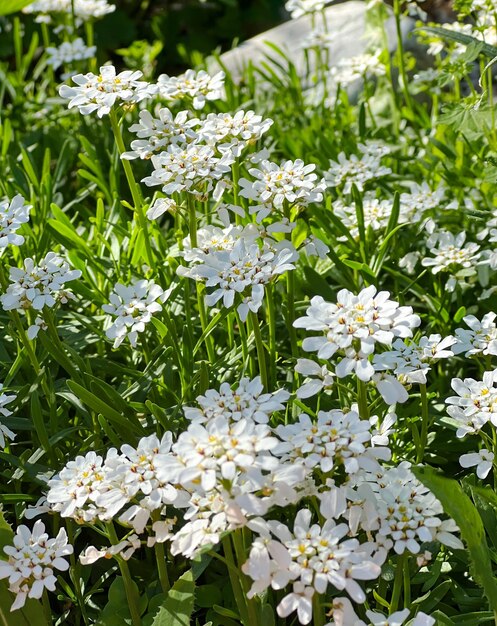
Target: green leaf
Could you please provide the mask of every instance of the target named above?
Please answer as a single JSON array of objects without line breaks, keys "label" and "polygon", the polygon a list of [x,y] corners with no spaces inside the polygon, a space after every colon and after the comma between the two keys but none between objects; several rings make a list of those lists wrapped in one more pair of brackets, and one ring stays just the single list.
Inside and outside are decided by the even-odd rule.
[{"label": "green leaf", "polygon": [[8,589],[8,584],[3,579],[0,583],[0,626],[49,626],[42,606],[40,602],[29,598],[22,609],[10,613],[10,608],[16,597]]},{"label": "green leaf", "polygon": [[32,4],[33,0],[2,0],[0,4],[0,15],[5,15],[13,13],[19,11],[30,4]]},{"label": "green leaf", "polygon": [[484,43],[474,37],[465,34],[439,27],[424,27],[416,30],[423,32],[434,34],[444,39],[468,46],[471,44],[482,44],[481,49],[481,53],[492,59],[497,56],[497,47]]},{"label": "green leaf", "polygon": [[72,392],[85,404],[98,413],[101,413],[105,419],[126,432],[133,432],[140,435],[143,433],[143,429],[140,425],[129,420],[99,397],[79,384],[72,380],[68,380],[67,385]]},{"label": "green leaf", "polygon": [[158,611],[154,618],[152,626],[190,626],[192,613],[194,608],[194,599],[195,585],[192,570],[189,570],[176,581]]},{"label": "green leaf", "polygon": [[459,527],[461,536],[466,544],[470,556],[472,567],[472,574],[475,580],[483,589],[492,610],[497,616],[497,583],[493,573],[488,545],[486,539],[485,530],[480,516],[475,506],[457,481],[447,478],[427,467],[414,467],[413,471],[418,479],[433,492],[440,501],[446,513],[451,516]]},{"label": "green leaf", "polygon": [[0,559],[7,559],[7,557],[3,551],[3,548],[8,545],[12,544],[14,533],[9,523],[6,521],[2,510],[0,508]]}]

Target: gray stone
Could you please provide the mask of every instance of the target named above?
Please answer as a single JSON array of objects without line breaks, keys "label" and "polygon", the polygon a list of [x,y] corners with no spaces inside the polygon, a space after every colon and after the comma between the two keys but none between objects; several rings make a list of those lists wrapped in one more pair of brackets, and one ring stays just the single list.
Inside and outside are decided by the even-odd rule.
[{"label": "gray stone", "polygon": [[[269,57],[277,58],[281,63],[281,58],[267,45],[267,41],[279,47],[295,66],[298,74],[303,80],[315,70],[312,66],[314,55],[310,55],[310,73],[306,67],[304,54],[301,48],[302,42],[313,30],[311,16],[305,15],[297,19],[288,21],[248,40],[232,50],[220,55],[221,62],[229,71],[235,81],[239,80],[245,67],[251,62],[255,68]],[[329,47],[330,66],[334,65],[344,58],[355,56],[365,52],[368,46],[366,35],[366,3],[354,0],[341,4],[329,6],[325,11],[328,31],[336,36]],[[395,23],[392,15],[385,23],[390,52],[394,51],[396,47]],[[416,23],[413,19],[407,18],[402,21],[403,38],[408,46],[412,39],[408,36]],[[210,72],[219,69],[216,59],[211,58],[208,65]]]}]

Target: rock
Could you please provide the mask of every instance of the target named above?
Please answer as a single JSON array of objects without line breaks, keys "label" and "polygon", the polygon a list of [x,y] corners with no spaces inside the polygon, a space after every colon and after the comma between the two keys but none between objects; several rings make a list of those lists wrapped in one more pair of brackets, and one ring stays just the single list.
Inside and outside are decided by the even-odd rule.
[{"label": "rock", "polygon": [[[281,49],[295,66],[298,74],[304,81],[314,70],[313,65],[314,55],[310,55],[311,59],[309,70],[306,66],[302,43],[312,31],[312,17],[308,14],[297,19],[288,21],[248,40],[232,50],[221,55],[220,59],[235,81],[239,80],[245,67],[251,62],[255,68],[270,56],[277,59],[281,62],[281,58],[267,45],[268,41]],[[341,4],[330,6],[325,9],[328,32],[335,36],[329,46],[330,67],[337,64],[341,59],[358,55],[365,52],[368,46],[366,35],[366,3],[354,0]],[[390,52],[395,51],[396,45],[395,23],[392,15],[386,22],[386,29]],[[411,42],[408,36],[414,27],[415,19],[405,18],[402,22],[403,37],[408,48]],[[208,66],[211,72],[219,68],[216,60],[211,58]],[[277,67],[272,68],[278,72]]]}]

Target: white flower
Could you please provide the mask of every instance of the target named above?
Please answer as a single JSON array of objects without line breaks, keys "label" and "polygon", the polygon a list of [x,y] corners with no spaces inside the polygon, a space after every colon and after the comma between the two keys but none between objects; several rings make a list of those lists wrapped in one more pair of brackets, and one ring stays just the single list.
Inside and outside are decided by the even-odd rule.
[{"label": "white flower", "polygon": [[[0,416],[9,417],[13,412],[6,408],[6,405],[14,401],[18,396],[14,394],[8,395],[2,392],[3,384],[0,383]],[[6,442],[6,438],[12,440],[17,436],[6,426],[0,422],[0,447],[4,449]]]},{"label": "white flower", "polygon": [[229,113],[224,113],[216,114],[212,113],[207,116],[198,132],[201,140],[216,147],[221,152],[228,150],[238,157],[246,146],[256,143],[269,129],[274,121],[270,119],[264,119],[250,110],[246,112],[242,110],[237,112],[233,115]]},{"label": "white flower", "polygon": [[371,611],[370,610],[366,611],[366,615],[371,622],[372,626],[402,626],[408,617],[410,612],[408,608],[398,611],[397,611],[387,617],[386,617],[380,613]]},{"label": "white flower", "polygon": [[197,72],[189,68],[184,74],[174,77],[170,77],[166,74],[159,76],[157,83],[158,90],[160,95],[167,100],[176,100],[186,98],[192,99],[194,109],[198,110],[203,108],[207,101],[217,100],[222,98],[224,93],[224,82],[225,74],[221,71],[211,77],[208,73],[203,70]]},{"label": "white flower", "polygon": [[[437,334],[433,334],[428,337],[424,336],[419,339],[418,343],[413,342],[409,343],[399,338],[393,343],[392,350],[375,355],[373,361],[374,368],[378,371],[391,370],[401,383],[410,383],[427,384],[427,372],[431,370],[430,365],[438,360],[453,357],[453,352],[449,349],[457,340],[451,336],[444,338]],[[376,383],[381,394],[380,383]]]},{"label": "white flower", "polygon": [[201,423],[209,421],[221,415],[233,421],[238,421],[242,419],[248,419],[258,423],[267,423],[273,412],[284,410],[284,405],[291,395],[286,390],[282,389],[272,393],[264,393],[260,375],[252,380],[248,378],[242,378],[234,391],[228,383],[223,383],[218,391],[211,389],[206,391],[204,396],[199,396],[195,399],[201,408],[183,407],[185,417],[189,420]]},{"label": "white flower", "polygon": [[416,615],[410,626],[434,626],[436,622],[435,618],[428,615],[421,611],[416,614]]},{"label": "white flower", "polygon": [[410,193],[402,193],[400,197],[400,208],[399,223],[416,223],[420,221],[426,211],[440,207],[445,195],[445,188],[441,185],[433,191],[424,180],[421,185],[414,183],[410,183],[411,190]]},{"label": "white flower", "polygon": [[115,285],[113,291],[110,295],[110,304],[102,305],[102,309],[107,313],[116,318],[106,331],[106,336],[114,341],[113,347],[117,348],[126,336],[129,340],[131,345],[136,348],[138,333],[144,331],[146,326],[150,321],[153,314],[162,310],[162,305],[156,300],[160,299],[164,303],[170,295],[170,289],[167,293],[153,281],[143,280],[136,280],[129,286],[125,286],[119,283]]},{"label": "white flower", "polygon": [[209,491],[215,488],[219,480],[234,481],[238,471],[244,471],[254,467],[270,469],[278,467],[278,460],[266,454],[259,454],[273,449],[278,443],[276,438],[272,437],[268,425],[258,424],[250,419],[243,419],[232,423],[228,417],[221,415],[203,424],[197,421],[192,422],[186,431],[182,432],[173,446],[173,450],[182,468],[178,480],[185,488],[194,487],[199,482],[203,490]]},{"label": "white flower", "polygon": [[475,262],[480,258],[479,245],[471,242],[464,245],[466,234],[464,231],[456,235],[446,231],[434,232],[426,243],[433,257],[425,257],[422,261],[423,267],[430,267],[433,274],[443,271],[456,271],[461,268],[469,268],[474,267]]},{"label": "white flower", "polygon": [[110,113],[111,108],[117,104],[134,104],[154,95],[154,86],[139,80],[142,76],[142,72],[125,70],[117,75],[114,65],[101,66],[99,76],[92,73],[74,75],[72,79],[76,86],[63,85],[58,89],[61,97],[69,100],[68,108],[77,107],[82,114],[86,115],[96,112],[99,118]]},{"label": "white flower", "polygon": [[311,524],[311,510],[300,509],[295,518],[293,533],[281,522],[270,521],[260,525],[263,534],[253,542],[248,561],[242,566],[242,570],[255,581],[248,595],[249,599],[270,586],[274,589],[282,589],[291,583],[292,591],[283,598],[277,608],[278,616],[285,617],[296,610],[300,623],[307,624],[312,620],[312,598],[315,593],[325,594],[329,585],[341,591],[345,590],[355,602],[364,602],[366,597],[357,580],[372,580],[378,577],[381,571],[380,566],[374,562],[372,556],[373,544],[360,544],[358,540],[347,538],[349,529],[347,524],[336,524],[334,520],[327,520],[323,525]]},{"label": "white flower", "polygon": [[493,425],[497,428],[497,389],[495,385],[497,378],[497,370],[484,372],[482,381],[477,381],[469,378],[462,380],[458,378],[451,379],[451,387],[458,395],[449,397],[445,401],[449,406],[446,410],[459,426],[456,432],[457,437],[461,438],[468,434],[477,433],[487,422],[491,421]]},{"label": "white flower", "polygon": [[485,448],[481,448],[477,453],[472,453],[464,454],[459,457],[459,463],[463,468],[467,468],[476,466],[476,470],[477,476],[481,479],[485,479],[492,468],[494,458],[494,454]]},{"label": "white flower", "polygon": [[321,49],[325,50],[331,46],[331,44],[335,42],[337,37],[336,33],[331,33],[326,31],[321,28],[316,28],[309,33],[303,40],[300,47],[304,50],[308,50],[314,48]]},{"label": "white flower", "polygon": [[87,21],[96,18],[100,18],[111,12],[115,11],[116,7],[105,0],[37,0],[22,9],[24,13],[40,13],[48,15],[51,13],[66,13],[72,16],[73,10],[78,25],[83,21]]},{"label": "white flower", "polygon": [[47,47],[46,50],[48,56],[47,63],[55,70],[65,64],[69,64],[75,61],[86,60],[94,57],[96,53],[96,46],[87,47],[82,38],[76,38],[75,40],[63,42],[59,47]]},{"label": "white flower", "polygon": [[8,557],[8,561],[0,560],[0,579],[8,578],[9,590],[17,596],[11,607],[11,611],[22,608],[27,598],[41,599],[44,589],[54,592],[56,581],[55,570],[65,571],[69,568],[69,564],[63,557],[73,553],[73,547],[67,544],[67,537],[65,529],[60,529],[56,538],[49,538],[44,525],[41,521],[36,521],[32,532],[24,524],[18,527],[12,544],[3,548]]},{"label": "white flower", "polygon": [[368,76],[383,76],[386,72],[385,65],[381,62],[379,53],[365,53],[351,57],[347,57],[340,59],[336,66],[330,70],[330,78],[336,83],[343,85],[348,85],[361,78]]},{"label": "white flower", "polygon": [[189,111],[181,111],[174,117],[172,112],[167,108],[161,108],[158,112],[158,118],[154,118],[150,112],[146,110],[139,111],[140,123],[134,124],[129,128],[130,132],[135,133],[139,138],[131,142],[131,151],[122,154],[122,159],[150,159],[153,155],[161,152],[166,149],[168,145],[172,144],[181,146],[198,140],[198,135],[193,129],[201,123],[197,118],[190,118]]},{"label": "white flower", "polygon": [[278,251],[272,249],[265,245],[261,248],[257,243],[246,242],[244,238],[239,238],[231,250],[218,250],[204,256],[202,260],[188,269],[181,265],[178,269],[178,274],[189,277],[195,280],[205,282],[206,286],[216,288],[212,292],[206,295],[205,301],[208,306],[213,306],[221,300],[224,307],[229,308],[233,306],[237,293],[244,299],[236,308],[243,322],[247,319],[249,311],[257,312],[261,305],[264,295],[264,285],[277,278],[280,274],[294,269],[293,262],[297,259],[297,254],[294,248],[289,246]]},{"label": "white flower", "polygon": [[320,335],[304,339],[302,346],[306,352],[317,352],[318,358],[328,360],[338,352],[345,355],[336,368],[335,372],[338,377],[342,378],[353,372],[362,380],[367,381],[371,379],[374,373],[373,365],[369,362],[369,356],[375,351],[375,344],[390,345],[394,337],[412,337],[412,329],[420,324],[419,316],[412,314],[412,307],[399,307],[398,303],[389,299],[389,293],[384,291],[377,293],[375,286],[369,286],[356,295],[345,289],[341,290],[337,295],[337,303],[327,303],[319,295],[311,299],[311,305],[306,312],[306,316],[299,318],[293,323],[295,327],[325,333]]},{"label": "white flower", "polygon": [[125,560],[129,560],[135,551],[140,548],[141,543],[140,540],[136,534],[132,534],[120,542],[107,548],[99,550],[93,546],[88,546],[79,558],[83,566],[84,565],[89,565],[94,563],[98,560],[102,558],[108,559],[118,555]]},{"label": "white flower", "polygon": [[27,334],[28,339],[33,340],[36,338],[40,330],[45,331],[49,328],[47,324],[41,316],[37,316],[33,324],[28,327]]},{"label": "white flower", "polygon": [[178,207],[175,201],[170,198],[158,198],[149,208],[146,214],[147,218],[151,220],[156,219],[162,215],[167,212],[173,213],[177,211]]},{"label": "white flower", "polygon": [[229,172],[234,159],[230,152],[223,153],[221,157],[217,157],[212,147],[193,143],[181,146],[172,144],[159,154],[151,157],[154,169],[151,175],[141,180],[148,186],[161,186],[162,191],[167,195],[171,195],[176,192],[185,191],[202,197],[213,189],[213,181],[219,181]]},{"label": "white flower", "polygon": [[[402,554],[406,551],[416,555],[422,551],[421,544],[427,542],[438,541],[452,548],[462,549],[463,545],[453,533],[458,530],[452,519],[441,520],[443,509],[441,504],[426,486],[418,481],[410,469],[410,464],[403,461],[400,465],[358,477],[356,493],[362,503],[360,507],[364,529],[374,533],[375,540],[387,548],[393,548],[397,554]],[[355,506],[352,506],[347,514],[351,516]],[[364,502],[369,503],[369,508],[364,507]]]},{"label": "white flower", "polygon": [[257,213],[257,221],[260,222],[271,213],[272,208],[281,209],[285,201],[300,206],[306,206],[311,203],[321,202],[325,186],[323,180],[316,182],[318,178],[314,171],[317,167],[313,164],[305,165],[301,158],[294,161],[283,161],[281,165],[265,160],[260,163],[258,168],[250,168],[249,173],[257,180],[251,181],[244,178],[239,179],[240,189],[239,195],[253,200],[261,204],[249,208],[250,213]]},{"label": "white flower", "polygon": [[39,312],[46,306],[51,309],[58,301],[64,303],[70,298],[75,297],[65,289],[65,283],[81,277],[81,270],[70,270],[68,263],[56,253],[50,251],[40,262],[37,266],[31,258],[24,259],[24,269],[14,267],[10,267],[10,280],[12,284],[8,287],[7,292],[0,297],[0,301],[4,310],[23,310],[32,308]]},{"label": "white flower", "polygon": [[281,456],[284,462],[302,463],[310,470],[318,466],[323,473],[329,473],[343,463],[346,474],[357,473],[361,468],[370,471],[374,471],[380,468],[377,459],[390,460],[390,449],[381,447],[371,447],[371,424],[366,420],[361,420],[356,411],[344,412],[338,409],[327,412],[320,411],[314,423],[307,414],[300,414],[298,422],[286,425],[280,425],[274,430],[282,442],[275,447],[273,454]]},{"label": "white flower", "polygon": [[21,225],[29,221],[29,214],[32,207],[26,204],[23,197],[19,194],[13,197],[11,201],[5,200],[0,202],[0,250],[6,247],[10,244],[16,246],[22,245],[25,241],[23,236],[16,234]]},{"label": "white flower", "polygon": [[303,250],[308,257],[316,256],[321,259],[325,259],[330,251],[328,246],[320,239],[313,234],[312,234],[303,241],[300,249]]},{"label": "white flower", "polygon": [[296,394],[298,398],[303,399],[313,396],[323,390],[330,390],[333,385],[333,381],[335,374],[328,369],[325,365],[322,366],[315,362],[309,359],[298,359],[295,368],[296,372],[306,377],[304,384],[299,387]]},{"label": "white flower", "polygon": [[343,151],[338,156],[338,162],[330,161],[330,168],[325,174],[325,181],[329,187],[336,187],[341,186],[344,182],[343,193],[349,193],[354,183],[359,191],[363,191],[365,185],[371,180],[391,174],[391,169],[382,165],[379,157],[368,155],[363,155],[359,157],[353,154],[348,158]]},{"label": "white flower", "polygon": [[[372,191],[367,191],[362,198],[364,225],[365,231],[369,228],[375,231],[383,229],[387,227],[393,208],[393,201],[389,200],[379,200]],[[351,236],[355,239],[359,238],[360,234],[356,207],[351,203],[345,203],[342,199],[337,199],[332,206],[334,213],[350,231]],[[341,235],[340,239],[343,240],[345,237]]]},{"label": "white flower", "polygon": [[315,13],[323,10],[326,5],[331,1],[329,0],[288,0],[285,4],[285,9],[291,14],[291,18],[295,19],[307,14]]},{"label": "white flower", "polygon": [[463,318],[463,321],[469,326],[469,330],[458,328],[455,332],[457,342],[452,349],[455,355],[464,352],[466,357],[477,354],[490,355],[497,355],[497,327],[494,321],[497,316],[496,313],[491,312],[484,315],[480,322],[475,316],[470,315]]}]

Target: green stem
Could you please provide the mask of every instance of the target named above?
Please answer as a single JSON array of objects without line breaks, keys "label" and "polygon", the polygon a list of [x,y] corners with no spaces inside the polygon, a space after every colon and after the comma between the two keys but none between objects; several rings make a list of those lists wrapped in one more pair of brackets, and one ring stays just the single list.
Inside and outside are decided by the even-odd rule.
[{"label": "green stem", "polygon": [[429,421],[428,404],[427,391],[426,384],[420,384],[421,408],[422,420],[420,441],[420,445],[417,456],[416,462],[420,464],[423,460],[427,443],[428,429]]},{"label": "green stem", "polygon": [[167,567],[164,544],[162,543],[156,542],[154,546],[156,561],[158,569],[159,578],[163,592],[166,594],[170,591],[170,583],[168,574]]},{"label": "green stem", "polygon": [[294,328],[293,323],[296,317],[295,312],[295,286],[294,271],[288,271],[286,276],[287,282],[287,325],[291,343],[291,350],[293,358],[297,358],[298,352],[296,329]]},{"label": "green stem", "polygon": [[[231,566],[227,567],[232,589],[237,607],[240,612],[241,621],[246,626],[250,624],[246,605],[246,601],[238,574],[235,560],[232,548],[230,536],[228,535],[222,539],[222,543],[225,556],[227,563]],[[256,622],[253,626],[257,626]]]},{"label": "green stem", "polygon": [[397,40],[397,54],[400,76],[402,83],[402,88],[404,95],[406,104],[412,115],[413,112],[413,106],[411,96],[408,89],[408,79],[405,65],[403,41],[401,23],[401,0],[394,0],[394,11]]},{"label": "green stem", "polygon": [[390,614],[393,614],[397,609],[399,605],[400,598],[401,592],[403,586],[404,568],[404,563],[407,557],[407,553],[405,552],[398,557],[395,572],[394,583],[390,605]]},{"label": "green stem", "polygon": [[250,318],[255,340],[258,364],[262,382],[265,389],[269,390],[267,369],[263,343],[262,336],[259,325],[259,321],[256,313],[250,311]]},{"label": "green stem", "polygon": [[320,595],[316,591],[313,596],[312,602],[313,606],[313,626],[325,626],[325,617],[323,607],[320,602]]},{"label": "green stem", "polygon": [[[258,607],[256,600],[247,598],[247,594],[249,590],[250,586],[246,576],[242,573],[240,577],[240,584],[243,594],[247,612],[248,624],[251,626],[260,626],[260,621],[258,615]],[[246,560],[245,551],[243,545],[242,529],[237,529],[231,535],[237,560],[237,564],[240,569],[243,564]]]},{"label": "green stem", "polygon": [[[192,194],[187,194],[188,216],[188,226],[190,238],[190,245],[192,249],[198,247],[197,230],[197,214],[196,210],[195,199]],[[197,301],[202,331],[204,333],[208,325],[207,317],[203,293],[205,287],[202,283],[196,282]],[[208,356],[209,362],[214,365],[215,359],[215,354],[211,335],[205,339],[205,344]]]},{"label": "green stem", "polygon": [[269,331],[269,381],[272,389],[276,382],[277,373],[276,366],[277,360],[276,337],[276,316],[274,299],[275,291],[271,283],[267,287],[266,297],[267,309],[267,320]]},{"label": "green stem", "polygon": [[404,598],[404,606],[408,607],[411,603],[411,581],[409,567],[409,557],[407,556],[403,564],[403,576]]},{"label": "green stem", "polygon": [[[133,201],[138,223],[143,233],[145,244],[147,262],[151,268],[155,268],[154,257],[152,251],[147,220],[143,208],[143,202],[140,189],[135,179],[130,162],[126,159],[121,159]],[[126,151],[117,115],[115,109],[111,108],[109,115],[113,132],[119,152],[120,156]]]},{"label": "green stem", "polygon": [[[116,560],[118,563],[123,580],[124,586],[133,626],[142,626],[139,608],[139,598],[131,576],[128,564],[125,560],[117,556],[116,555]],[[119,540],[112,522],[106,523],[106,525],[109,538],[112,544],[115,545],[119,543]]]},{"label": "green stem", "polygon": [[[87,614],[83,595],[81,585],[81,581],[79,573],[79,561],[77,561],[74,552],[69,556],[70,560],[73,584],[74,584],[75,593],[84,623],[88,626],[89,622]],[[73,521],[69,518],[65,517],[64,520],[70,545],[75,545],[75,540],[73,526]]]},{"label": "green stem", "polygon": [[366,384],[364,381],[357,379],[357,399],[359,411],[359,415],[362,420],[369,420],[369,409],[367,395],[367,389]]},{"label": "green stem", "polygon": [[[156,541],[154,545],[154,549],[158,572],[162,590],[164,594],[168,593],[170,589],[170,583],[167,568],[166,557],[165,552],[164,543],[160,543]],[[152,515],[152,521],[158,521],[160,517],[159,511],[155,511]]]}]

